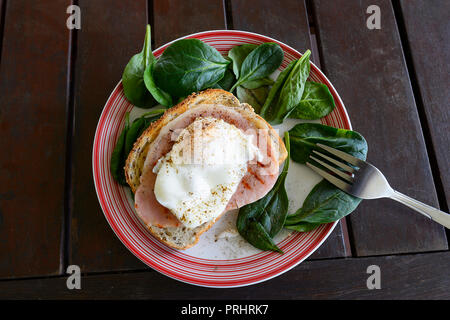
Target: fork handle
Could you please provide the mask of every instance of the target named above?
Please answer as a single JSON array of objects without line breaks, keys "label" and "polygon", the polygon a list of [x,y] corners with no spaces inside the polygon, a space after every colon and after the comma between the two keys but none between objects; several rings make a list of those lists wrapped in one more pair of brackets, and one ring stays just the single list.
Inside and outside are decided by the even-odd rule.
[{"label": "fork handle", "polygon": [[414,199],[399,192],[394,190],[390,198],[399,202],[413,209],[434,221],[439,223],[449,229],[450,229],[450,215],[442,211],[431,206],[425,204]]}]

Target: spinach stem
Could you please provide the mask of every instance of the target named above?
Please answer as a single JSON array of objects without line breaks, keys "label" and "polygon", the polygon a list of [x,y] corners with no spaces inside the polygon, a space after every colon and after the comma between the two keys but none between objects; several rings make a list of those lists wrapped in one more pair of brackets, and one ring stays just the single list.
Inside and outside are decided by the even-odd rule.
[{"label": "spinach stem", "polygon": [[144,70],[146,69],[150,62],[151,46],[151,32],[150,25],[147,25],[146,29],[146,33],[145,37],[143,50],[144,58]]},{"label": "spinach stem", "polygon": [[240,85],[240,82],[236,82],[231,88],[230,90],[231,94],[236,88],[236,87]]}]

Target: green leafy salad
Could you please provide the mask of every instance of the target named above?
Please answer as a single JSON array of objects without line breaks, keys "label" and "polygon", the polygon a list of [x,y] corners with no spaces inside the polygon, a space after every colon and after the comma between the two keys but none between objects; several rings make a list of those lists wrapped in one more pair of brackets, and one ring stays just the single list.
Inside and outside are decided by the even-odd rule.
[{"label": "green leafy salad", "polygon": [[[140,108],[150,108],[158,106],[130,123],[128,113],[111,158],[111,172],[115,180],[122,185],[126,185],[123,168],[134,143],[146,128],[154,121],[160,118],[164,111],[192,93],[209,88],[218,88],[234,93],[241,102],[249,103],[259,115],[272,125],[279,125],[288,118],[308,120],[316,120],[328,115],[335,107],[334,99],[326,85],[308,80],[310,69],[310,50],[306,51],[300,59],[293,61],[277,75],[277,69],[281,66],[284,56],[283,51],[277,43],[264,43],[260,45],[246,44],[233,47],[224,57],[216,49],[197,39],[184,39],[176,41],[166,48],[163,54],[157,60],[153,55],[151,49],[150,26],[147,26],[143,48],[141,52],[133,56],[124,69],[122,80],[124,93],[129,102]],[[301,207],[292,214],[288,214],[289,204],[285,183],[290,160],[304,165],[319,142],[365,160],[368,148],[364,137],[355,131],[339,129],[316,123],[299,123],[285,133],[284,139],[288,155],[281,172],[274,186],[263,198],[240,208],[236,224],[239,234],[255,247],[264,250],[270,250],[282,253],[275,243],[273,239],[283,228],[304,232],[310,231],[323,224],[336,221],[351,213],[357,207],[361,200],[342,191],[325,180],[320,181],[310,192]]]}]

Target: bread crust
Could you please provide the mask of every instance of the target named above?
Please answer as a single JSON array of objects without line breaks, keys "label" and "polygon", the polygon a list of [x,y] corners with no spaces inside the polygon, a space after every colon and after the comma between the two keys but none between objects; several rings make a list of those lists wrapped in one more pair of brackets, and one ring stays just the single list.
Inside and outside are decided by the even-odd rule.
[{"label": "bread crust", "polygon": [[[238,99],[230,92],[220,89],[208,89],[197,93],[193,93],[176,105],[166,111],[161,118],[154,122],[145,130],[134,144],[133,148],[127,158],[124,169],[126,181],[131,188],[133,193],[135,193],[140,183],[140,178],[148,151],[151,144],[158,136],[162,128],[180,115],[199,104],[208,104],[215,105],[220,104],[237,110],[249,121],[258,128],[269,129],[270,139],[278,149],[278,162],[279,166],[287,157],[287,151],[282,140],[270,124],[266,122],[263,118],[256,114],[251,106],[245,103],[240,103]],[[177,249],[186,249],[191,247],[196,244],[199,240],[200,235],[210,229],[214,223],[218,221],[223,213],[214,220],[209,222],[189,231],[195,239],[191,242],[180,245],[173,242],[161,235],[164,230],[155,226],[146,226],[150,233],[162,242],[171,247]]]}]

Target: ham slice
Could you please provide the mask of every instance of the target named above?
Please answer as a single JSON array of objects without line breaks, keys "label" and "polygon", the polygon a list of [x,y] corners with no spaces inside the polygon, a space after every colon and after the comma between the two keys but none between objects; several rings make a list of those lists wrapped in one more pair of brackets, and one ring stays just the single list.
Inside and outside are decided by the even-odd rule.
[{"label": "ham slice", "polygon": [[157,201],[154,192],[156,174],[152,170],[159,159],[170,151],[179,132],[188,126],[199,117],[211,117],[224,120],[240,129],[246,134],[253,135],[253,141],[260,150],[264,158],[259,161],[252,161],[248,163],[247,172],[227,205],[226,211],[238,208],[258,200],[271,190],[278,177],[278,154],[269,138],[267,130],[258,130],[253,123],[238,111],[219,104],[217,105],[200,105],[183,113],[163,127],[158,136],[149,147],[140,180],[140,184],[135,193],[135,204],[136,212],[144,223],[162,228],[169,227],[177,227],[182,224],[171,212]]}]

